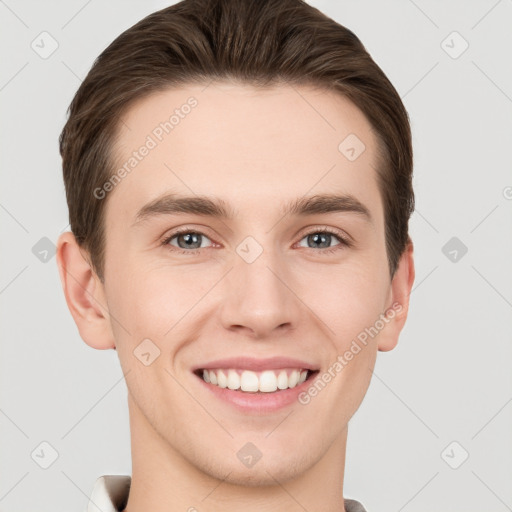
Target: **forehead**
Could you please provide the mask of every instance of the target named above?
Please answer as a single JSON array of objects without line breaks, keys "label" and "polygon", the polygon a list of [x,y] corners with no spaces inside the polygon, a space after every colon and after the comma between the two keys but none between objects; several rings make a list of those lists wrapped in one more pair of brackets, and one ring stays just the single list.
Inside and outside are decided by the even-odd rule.
[{"label": "forehead", "polygon": [[115,172],[122,177],[110,193],[107,209],[122,210],[127,220],[133,221],[136,214],[145,204],[168,192],[190,195],[207,195],[225,200],[240,216],[269,213],[274,205],[277,212],[282,204],[302,196],[320,193],[345,193],[353,195],[368,206],[373,216],[378,217],[381,206],[376,179],[376,140],[371,126],[361,111],[351,102],[339,94],[309,87],[282,85],[265,88],[222,82],[169,89],[155,93],[136,102],[122,116],[114,149]]}]

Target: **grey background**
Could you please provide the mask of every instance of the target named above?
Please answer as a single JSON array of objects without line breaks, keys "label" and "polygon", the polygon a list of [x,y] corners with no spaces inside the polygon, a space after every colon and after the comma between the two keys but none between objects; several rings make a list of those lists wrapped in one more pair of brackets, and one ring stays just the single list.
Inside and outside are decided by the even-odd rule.
[{"label": "grey background", "polygon": [[[512,511],[512,334],[512,174],[511,170],[512,116],[512,0],[435,1],[358,1],[310,0],[312,4],[355,32],[398,90],[410,114],[414,138],[417,209],[411,220],[417,274],[409,318],[396,350],[379,355],[368,394],[350,424],[344,495],[360,500],[370,512],[413,511]],[[2,58],[0,85],[1,124],[0,257],[1,366],[0,427],[0,511],[83,511],[95,480],[101,474],[131,474],[128,416],[125,385],[115,351],[92,350],[81,339],[66,306],[51,246],[69,225],[57,141],[69,102],[96,57],[117,35],[147,14],[170,4],[163,1],[0,1],[0,30]],[[56,51],[44,60],[30,45],[45,30],[59,43]],[[40,466],[51,462],[51,448],[40,443],[48,442],[59,456],[46,470]],[[464,42],[451,32],[457,31],[470,46],[456,58]],[[461,242],[468,248],[462,257]]]}]

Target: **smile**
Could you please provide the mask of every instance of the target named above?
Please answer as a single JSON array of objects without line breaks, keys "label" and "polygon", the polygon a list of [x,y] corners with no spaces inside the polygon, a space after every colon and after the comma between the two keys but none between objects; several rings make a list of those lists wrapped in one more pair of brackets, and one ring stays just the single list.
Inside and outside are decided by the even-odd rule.
[{"label": "smile", "polygon": [[198,370],[198,374],[207,383],[223,388],[248,393],[269,393],[293,388],[307,380],[312,371],[298,368],[284,368],[274,370],[256,371],[236,369],[206,369]]}]

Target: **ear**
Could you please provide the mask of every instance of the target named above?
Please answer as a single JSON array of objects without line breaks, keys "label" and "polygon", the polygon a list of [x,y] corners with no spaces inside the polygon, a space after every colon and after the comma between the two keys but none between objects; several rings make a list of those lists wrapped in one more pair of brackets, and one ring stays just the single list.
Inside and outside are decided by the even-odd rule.
[{"label": "ear", "polygon": [[65,232],[58,238],[56,258],[62,285],[68,307],[78,328],[81,337],[90,347],[101,350],[115,348],[115,340],[110,325],[110,320],[103,283],[102,283],[89,262],[87,252],[80,248],[72,232]]},{"label": "ear", "polygon": [[408,314],[409,304],[409,299],[415,276],[415,272],[413,254],[413,244],[409,236],[407,245],[399,261],[399,264],[392,280],[388,300],[388,306],[386,310],[389,322],[379,334],[378,351],[388,351],[393,349],[398,342],[399,335],[405,323]]}]

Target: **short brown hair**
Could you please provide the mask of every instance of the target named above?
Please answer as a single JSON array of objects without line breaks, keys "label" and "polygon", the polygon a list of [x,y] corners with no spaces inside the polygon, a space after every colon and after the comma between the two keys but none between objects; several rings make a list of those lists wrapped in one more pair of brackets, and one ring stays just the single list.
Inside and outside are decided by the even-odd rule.
[{"label": "short brown hair", "polygon": [[59,138],[71,230],[80,246],[88,251],[95,273],[103,280],[105,248],[104,212],[106,200],[96,198],[92,191],[106,183],[113,172],[112,150],[120,117],[134,101],[160,90],[175,86],[219,80],[230,80],[258,86],[279,84],[310,85],[339,93],[353,102],[366,116],[377,136],[379,147],[378,185],[384,205],[386,248],[391,276],[395,273],[399,259],[408,243],[408,220],[414,209],[414,195],[412,185],[413,152],[408,114],[396,90],[354,33],[301,0],[184,0],[146,17],[117,37],[98,57],[76,93],[68,109],[69,117]]}]

